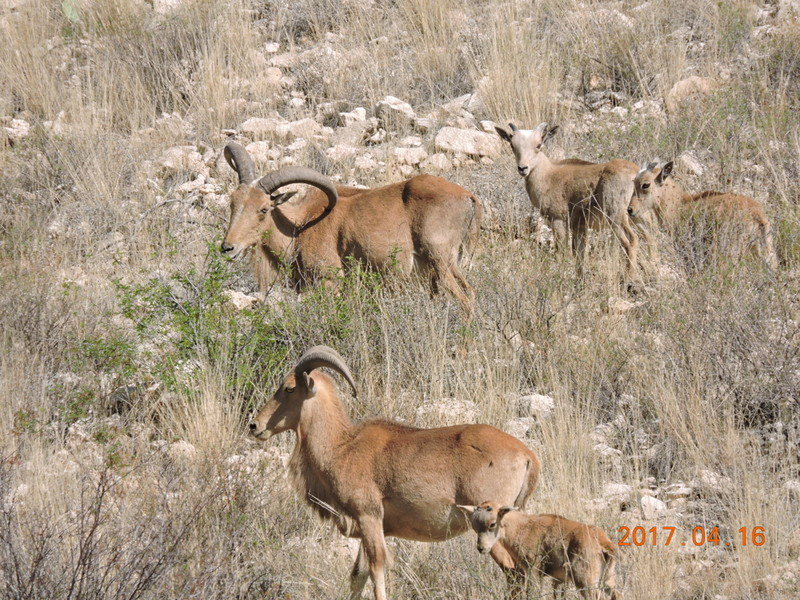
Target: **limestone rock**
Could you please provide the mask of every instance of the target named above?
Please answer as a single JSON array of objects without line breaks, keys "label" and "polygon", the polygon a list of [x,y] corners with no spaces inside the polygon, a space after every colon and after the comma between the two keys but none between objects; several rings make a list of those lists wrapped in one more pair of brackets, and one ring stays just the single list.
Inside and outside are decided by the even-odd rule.
[{"label": "limestone rock", "polygon": [[471,156],[485,156],[496,158],[500,156],[502,148],[501,140],[498,136],[479,131],[452,127],[444,127],[435,135],[434,144],[437,150],[456,153],[461,153]]},{"label": "limestone rock", "polygon": [[667,509],[667,505],[662,501],[654,497],[645,495],[640,499],[640,505],[645,518],[651,520],[666,513]]},{"label": "limestone rock", "polygon": [[159,163],[164,171],[175,173],[188,171],[192,173],[199,174],[208,175],[208,168],[203,159],[196,146],[190,145],[184,146],[176,146],[169,148],[162,153]]},{"label": "limestone rock", "polygon": [[551,415],[553,411],[555,402],[553,398],[547,395],[535,394],[529,394],[521,397],[519,402],[522,413],[541,418],[545,418]]},{"label": "limestone rock", "polygon": [[675,113],[681,105],[697,100],[711,93],[718,85],[716,81],[712,79],[695,76],[691,76],[674,84],[668,93],[666,99],[666,108],[668,112]]},{"label": "limestone rock", "polygon": [[393,156],[399,163],[414,166],[419,164],[427,157],[427,153],[424,148],[419,147],[415,148],[403,147],[393,148]]},{"label": "limestone rock", "polygon": [[449,158],[443,153],[436,153],[428,156],[420,165],[421,169],[424,171],[447,171],[452,169],[453,165]]},{"label": "limestone rock", "polygon": [[409,127],[413,124],[416,115],[411,105],[393,96],[386,96],[384,99],[378,102],[375,108],[375,113],[382,127],[389,129],[393,129]]}]

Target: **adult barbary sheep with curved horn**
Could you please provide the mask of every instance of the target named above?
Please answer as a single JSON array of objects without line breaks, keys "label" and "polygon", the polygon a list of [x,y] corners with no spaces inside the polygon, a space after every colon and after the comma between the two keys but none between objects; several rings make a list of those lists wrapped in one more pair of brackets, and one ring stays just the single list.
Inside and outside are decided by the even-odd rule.
[{"label": "adult barbary sheep with curved horn", "polygon": [[[462,248],[476,243],[480,231],[481,205],[474,195],[457,185],[438,177],[419,175],[406,181],[374,189],[362,189],[336,185],[327,177],[311,169],[299,167],[287,167],[266,175],[257,181],[253,163],[245,148],[233,142],[226,146],[224,154],[231,167],[238,173],[240,186],[231,194],[231,218],[221,249],[235,258],[251,247],[255,247],[256,272],[263,292],[275,281],[282,266],[291,266],[291,284],[299,289],[309,282],[329,276],[342,268],[346,257],[353,257],[366,267],[385,271],[396,267],[404,276],[418,270],[429,276],[433,293],[438,292],[439,284],[447,289],[468,312],[471,308],[473,290],[461,273],[458,264]],[[315,187],[302,201],[287,202],[296,192],[274,193],[289,183],[306,183]]]},{"label": "adult barbary sheep with curved horn", "polygon": [[[419,541],[442,541],[468,531],[471,525],[454,504],[477,504],[488,498],[498,498],[500,502],[523,507],[536,487],[540,468],[539,458],[519,440],[489,425],[461,425],[425,430],[386,420],[371,420],[355,425],[348,418],[331,377],[318,369],[325,366],[341,374],[356,393],[352,376],[340,354],[328,347],[318,345],[305,353],[271,399],[250,423],[250,434],[262,441],[277,433],[293,429],[297,441],[288,465],[293,484],[320,516],[333,520],[343,534],[362,541],[351,576],[351,599],[360,596],[368,577],[372,578],[376,600],[385,600],[384,570],[386,559],[385,537],[397,537]],[[501,566],[509,561],[500,545],[491,555]]]}]

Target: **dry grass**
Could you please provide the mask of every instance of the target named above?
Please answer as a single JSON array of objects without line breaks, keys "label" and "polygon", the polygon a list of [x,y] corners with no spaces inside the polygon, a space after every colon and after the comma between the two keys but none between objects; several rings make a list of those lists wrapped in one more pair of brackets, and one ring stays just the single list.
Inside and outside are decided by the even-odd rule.
[{"label": "dry grass", "polygon": [[[430,409],[449,397],[463,402],[472,419],[502,427],[527,413],[518,403],[521,394],[549,394],[556,402],[550,417],[533,419],[525,441],[542,456],[543,477],[532,508],[598,524],[616,538],[618,526],[676,526],[677,544],[624,548],[620,572],[626,597],[776,599],[796,596],[800,496],[787,482],[800,480],[800,212],[798,206],[800,31],[796,21],[766,17],[773,30],[761,29],[756,2],[665,1],[611,3],[399,0],[395,3],[316,0],[273,2],[188,0],[162,16],[138,0],[46,2],[30,0],[0,14],[0,79],[0,112],[7,127],[13,115],[32,124],[28,138],[0,140],[0,423],[0,598],[342,598],[354,549],[311,515],[286,482],[283,466],[293,442],[285,435],[259,447],[243,437],[248,413],[269,395],[278,378],[308,345],[335,345],[352,367],[361,395],[348,408],[354,420],[381,415],[428,427],[461,419]],[[246,265],[223,262],[207,245],[218,240],[227,216],[223,198],[208,202],[176,191],[191,175],[159,170],[158,158],[167,147],[190,143],[213,157],[228,137],[222,132],[253,116],[317,117],[319,103],[368,107],[390,93],[410,102],[419,114],[477,88],[485,104],[474,117],[531,126],[542,120],[563,124],[551,153],[588,159],[674,157],[690,149],[706,170],[686,178],[688,189],[726,188],[763,201],[773,224],[781,268],[773,274],[750,262],[691,262],[703,240],[662,241],[668,266],[634,307],[622,312],[616,299],[625,298],[619,249],[601,234],[593,240],[587,278],[577,279],[571,259],[553,254],[531,241],[529,205],[509,154],[491,165],[465,165],[447,175],[484,199],[499,226],[484,235],[467,276],[477,289],[476,319],[465,325],[450,300],[429,300],[422,286],[398,284],[363,274],[346,278],[336,296],[320,289],[238,313],[220,300],[224,288],[253,289]],[[390,591],[392,598],[499,597],[503,579],[466,536],[437,546],[396,541]],[[694,74],[725,79],[714,93],[669,115],[634,106],[639,101],[660,103],[676,80]],[[677,482],[693,482],[693,494],[657,519],[644,520],[637,497]],[[266,74],[265,44],[274,41],[304,57],[282,68],[305,101],[295,104]],[[723,545],[682,546],[695,526],[718,527]],[[589,110],[593,92],[610,93],[627,115]],[[628,483],[634,493],[624,504],[602,500],[607,483]],[[766,529],[765,545],[724,545],[758,525]],[[314,141],[297,156],[334,171]],[[347,171],[341,176],[374,185],[390,176]],[[211,166],[210,176],[230,186],[233,177]]]}]

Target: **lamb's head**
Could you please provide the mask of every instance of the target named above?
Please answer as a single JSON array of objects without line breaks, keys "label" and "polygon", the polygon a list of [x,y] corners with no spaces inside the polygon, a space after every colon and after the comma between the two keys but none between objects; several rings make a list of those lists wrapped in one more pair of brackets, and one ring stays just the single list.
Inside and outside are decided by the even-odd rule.
[{"label": "lamb's head", "polygon": [[665,183],[672,173],[673,165],[672,161],[662,164],[657,160],[649,163],[643,163],[634,180],[634,193],[628,208],[628,214],[635,220],[642,217],[646,212],[659,209],[657,206]]},{"label": "lamb's head", "polygon": [[269,238],[270,232],[275,226],[274,210],[293,196],[297,192],[275,193],[279,188],[291,183],[308,183],[323,190],[327,194],[329,203],[325,212],[332,210],[338,198],[335,186],[327,177],[311,169],[299,167],[286,167],[256,180],[255,168],[247,150],[238,143],[232,142],[225,147],[224,155],[228,163],[239,175],[239,186],[230,194],[231,212],[228,228],[221,249],[233,258],[240,256],[244,251]]},{"label": "lamb's head", "polygon": [[488,501],[477,506],[463,505],[458,505],[468,518],[473,529],[478,534],[477,547],[478,551],[483,554],[488,553],[502,535],[502,520],[507,513],[518,508],[507,506],[501,507],[496,502]]},{"label": "lamb's head", "polygon": [[504,129],[499,127],[495,128],[500,137],[509,143],[517,161],[517,168],[520,175],[525,177],[533,171],[538,163],[543,145],[557,132],[559,126],[548,127],[548,123],[540,123],[534,130],[520,130],[513,123],[509,123],[510,133]]},{"label": "lamb's head", "polygon": [[355,396],[356,390],[351,373],[341,356],[332,348],[325,346],[315,346],[305,352],[291,373],[285,377],[281,385],[270,400],[258,412],[249,425],[250,434],[262,441],[278,433],[288,430],[296,430],[300,424],[306,402],[323,395],[336,393],[330,376],[320,372],[311,373],[321,367],[327,367],[340,373],[350,385]]}]

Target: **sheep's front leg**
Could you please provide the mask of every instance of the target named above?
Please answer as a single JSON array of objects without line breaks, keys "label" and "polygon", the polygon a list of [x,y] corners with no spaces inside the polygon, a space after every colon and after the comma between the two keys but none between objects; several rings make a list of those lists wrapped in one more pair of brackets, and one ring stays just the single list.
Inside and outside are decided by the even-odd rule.
[{"label": "sheep's front leg", "polygon": [[369,575],[369,567],[363,541],[359,544],[359,548],[355,563],[351,572],[351,582],[350,584],[351,590],[347,600],[355,600],[361,597],[364,588]]},{"label": "sheep's front leg", "polygon": [[567,247],[567,233],[568,229],[566,220],[558,218],[556,219],[550,219],[550,224],[553,235],[554,243],[556,250],[561,250]]},{"label": "sheep's front leg", "polygon": [[627,215],[623,215],[619,221],[612,222],[611,225],[615,235],[622,245],[625,251],[627,259],[626,280],[632,285],[636,275],[636,269],[638,261],[638,237],[631,226]]},{"label": "sheep's front leg", "polygon": [[387,553],[383,531],[382,517],[368,517],[360,520],[359,524],[362,535],[361,547],[365,553],[371,578],[373,583],[375,600],[386,600],[385,581],[385,568],[387,560]]}]

